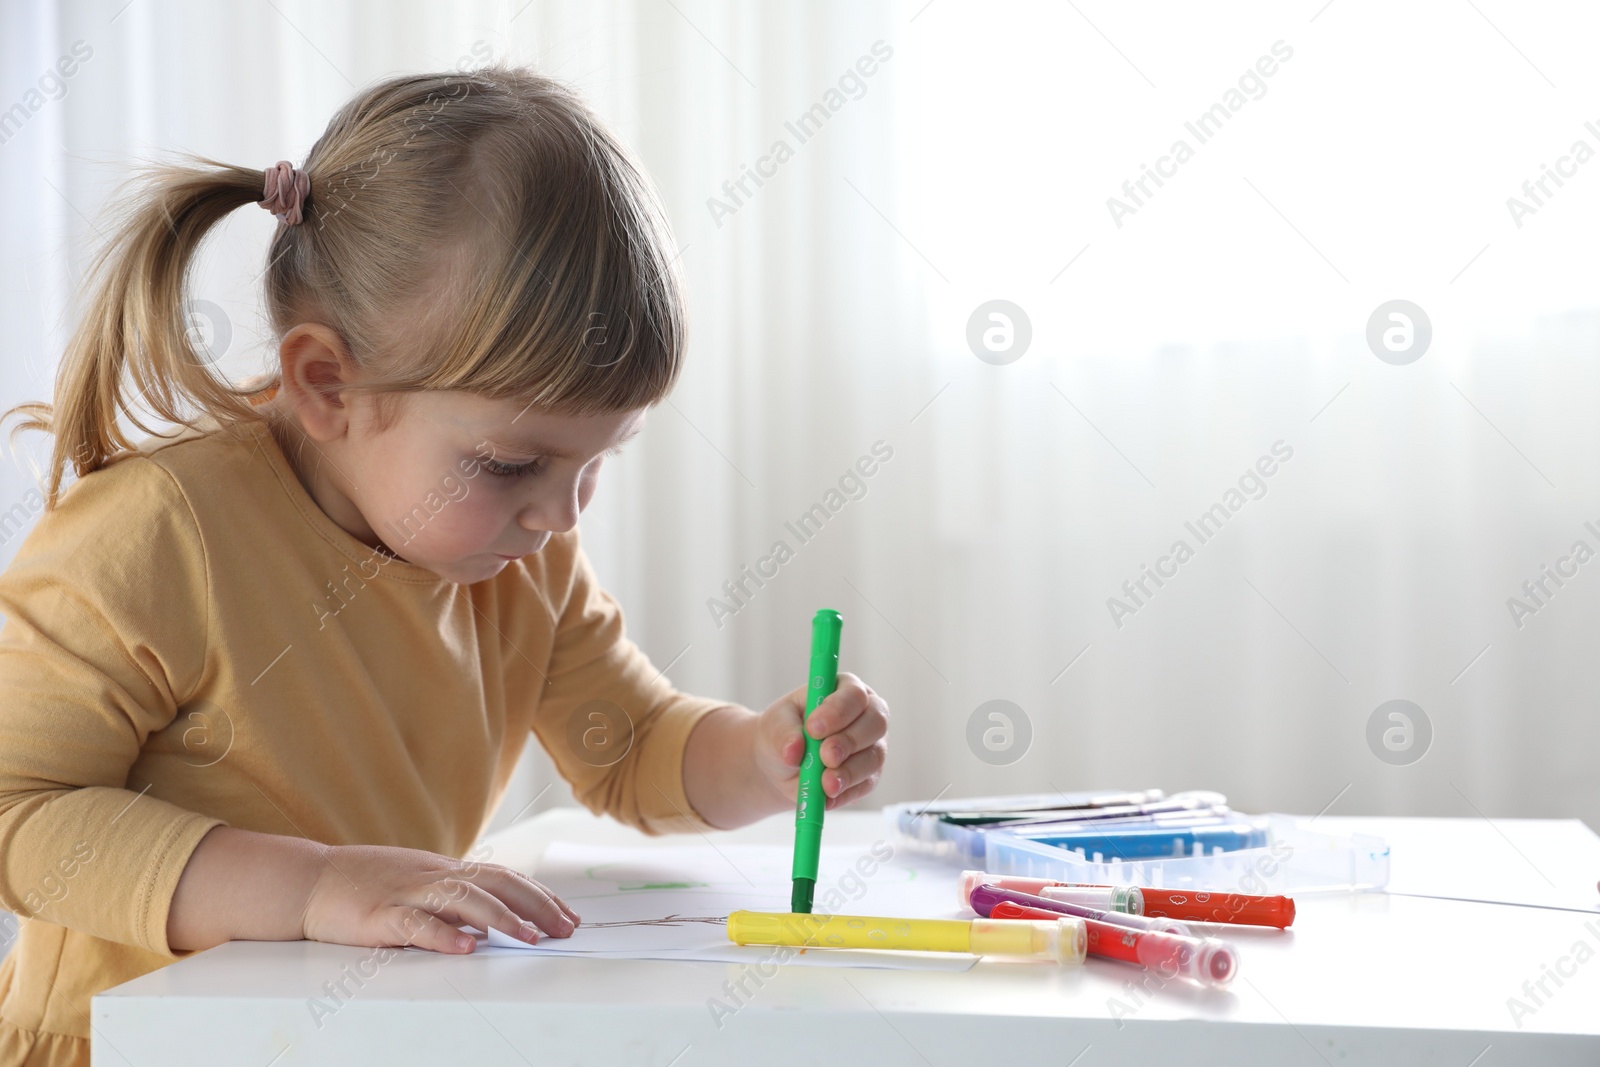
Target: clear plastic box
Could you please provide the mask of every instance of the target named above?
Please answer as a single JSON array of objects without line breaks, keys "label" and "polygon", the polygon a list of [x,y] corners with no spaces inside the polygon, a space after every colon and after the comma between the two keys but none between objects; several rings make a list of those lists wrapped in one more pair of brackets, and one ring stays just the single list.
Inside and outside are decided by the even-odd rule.
[{"label": "clear plastic box", "polygon": [[[893,845],[967,869],[979,869],[989,873],[1047,878],[1059,881],[1259,894],[1281,894],[1381,889],[1389,882],[1390,850],[1382,838],[1370,835],[1337,835],[1314,830],[1306,817],[1275,813],[1247,818],[1268,830],[1266,847],[1139,860],[1119,860],[1036,842],[999,829],[982,830],[944,823],[923,804],[909,803],[884,808]],[[954,805],[975,809],[1051,799],[1046,797],[997,797],[943,802],[940,807],[949,810]]]}]

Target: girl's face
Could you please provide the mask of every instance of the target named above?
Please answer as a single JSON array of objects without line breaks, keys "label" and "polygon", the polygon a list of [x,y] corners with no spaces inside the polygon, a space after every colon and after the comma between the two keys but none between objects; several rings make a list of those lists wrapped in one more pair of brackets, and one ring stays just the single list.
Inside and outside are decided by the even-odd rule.
[{"label": "girl's face", "polygon": [[330,481],[335,492],[317,500],[334,520],[369,545],[383,548],[452,582],[468,584],[491,578],[516,559],[540,551],[553,533],[571,530],[594,494],[603,460],[642,429],[644,409],[589,416],[570,416],[464,392],[432,391],[403,395],[399,417],[386,431],[374,432],[371,400],[364,397],[352,404],[347,433],[304,450],[301,461],[313,466],[319,449],[325,461],[312,482]]}]

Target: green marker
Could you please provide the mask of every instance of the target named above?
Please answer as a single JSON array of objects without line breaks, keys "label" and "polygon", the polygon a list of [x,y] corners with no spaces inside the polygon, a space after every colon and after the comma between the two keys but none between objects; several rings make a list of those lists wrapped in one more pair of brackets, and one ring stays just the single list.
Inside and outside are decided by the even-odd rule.
[{"label": "green marker", "polygon": [[[796,832],[793,868],[792,913],[811,913],[817,873],[826,799],[822,784],[823,765],[820,755],[820,741],[805,733],[805,754],[799,769],[796,816]],[[817,610],[812,622],[812,638],[805,713],[806,721],[823,700],[836,689],[842,618],[836,610]]]}]

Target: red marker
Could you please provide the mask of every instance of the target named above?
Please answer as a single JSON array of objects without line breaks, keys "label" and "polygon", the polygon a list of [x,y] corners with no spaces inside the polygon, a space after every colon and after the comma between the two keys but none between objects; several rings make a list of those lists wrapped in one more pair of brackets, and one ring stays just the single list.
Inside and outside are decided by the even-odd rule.
[{"label": "red marker", "polygon": [[1198,921],[1287,928],[1294,922],[1296,905],[1291,897],[1148,889],[1142,889],[1146,914]]},{"label": "red marker", "polygon": [[[1155,931],[1141,931],[1085,918],[1088,955],[1144,965],[1165,979],[1180,976],[1213,988],[1221,988],[1230,982],[1238,970],[1238,957],[1230,945],[1213,938],[1195,938]],[[996,919],[1048,919],[1057,913],[1009,901],[1000,901],[994,905],[990,917]]]},{"label": "red marker", "polygon": [[[1295,918],[1294,900],[1288,897],[1171,890],[1139,887],[1145,915],[1172,919],[1288,928]],[[981,884],[1049,897],[1049,888],[1106,888],[1079,883],[1067,883],[1039,878],[991,875],[980,871],[964,871],[958,882],[961,903],[968,906],[972,889]]]}]

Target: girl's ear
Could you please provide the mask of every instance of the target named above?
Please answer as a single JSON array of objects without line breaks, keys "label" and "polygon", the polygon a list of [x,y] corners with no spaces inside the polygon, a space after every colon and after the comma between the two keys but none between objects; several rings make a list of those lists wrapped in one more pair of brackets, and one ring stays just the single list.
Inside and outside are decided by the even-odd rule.
[{"label": "girl's ear", "polygon": [[308,323],[295,326],[284,335],[279,351],[284,395],[308,436],[319,442],[328,442],[343,436],[349,429],[350,409],[342,394],[343,388],[354,383],[360,374],[338,332],[324,325]]}]

